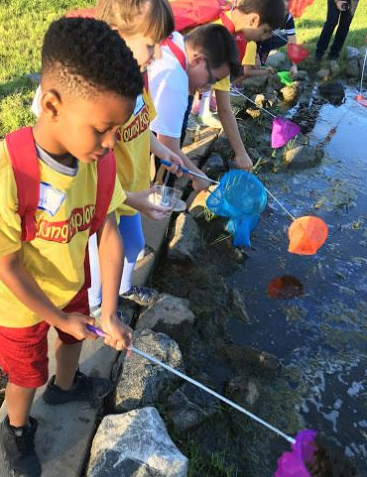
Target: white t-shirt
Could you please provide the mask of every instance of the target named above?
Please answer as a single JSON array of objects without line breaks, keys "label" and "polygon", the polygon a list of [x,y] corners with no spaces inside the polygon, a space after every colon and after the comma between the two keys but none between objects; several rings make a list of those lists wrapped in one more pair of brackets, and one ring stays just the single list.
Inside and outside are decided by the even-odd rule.
[{"label": "white t-shirt", "polygon": [[[189,84],[187,72],[183,69],[179,61],[168,46],[165,45],[161,47],[161,58],[153,62],[148,69],[149,89],[152,96],[157,115],[155,119],[151,122],[151,130],[155,133],[175,138],[180,138],[183,121],[188,104]],[[185,49],[184,38],[179,32],[174,32],[172,36],[172,40],[183,52],[186,58],[186,69],[187,67],[187,55]]]}]

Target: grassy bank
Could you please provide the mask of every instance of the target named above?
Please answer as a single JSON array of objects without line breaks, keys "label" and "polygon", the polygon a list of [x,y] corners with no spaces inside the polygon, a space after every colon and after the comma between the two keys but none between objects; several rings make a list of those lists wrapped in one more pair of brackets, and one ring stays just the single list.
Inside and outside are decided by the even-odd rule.
[{"label": "grassy bank", "polygon": [[[25,77],[27,73],[40,71],[40,48],[44,32],[51,21],[60,16],[66,11],[73,8],[93,5],[95,0],[2,0],[0,6],[0,138],[6,133],[26,124],[30,124],[34,120],[29,108],[34,92],[35,87],[31,85]],[[314,4],[306,10],[302,18],[297,20],[297,34],[299,42],[307,44],[312,52],[326,16],[326,0],[315,0]],[[361,1],[350,29],[346,44],[362,47],[365,43],[365,34],[367,22],[367,6]]]}]

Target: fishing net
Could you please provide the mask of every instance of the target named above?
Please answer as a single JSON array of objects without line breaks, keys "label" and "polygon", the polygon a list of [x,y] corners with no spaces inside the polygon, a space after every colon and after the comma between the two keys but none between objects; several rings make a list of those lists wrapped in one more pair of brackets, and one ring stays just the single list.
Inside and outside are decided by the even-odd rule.
[{"label": "fishing net", "polygon": [[281,117],[277,117],[273,120],[272,129],[271,140],[271,144],[272,148],[279,148],[285,145],[288,141],[292,139],[299,134],[301,130],[299,126],[295,123],[291,121]]},{"label": "fishing net", "polygon": [[300,45],[293,43],[288,43],[287,48],[287,52],[288,56],[293,63],[298,64],[304,60],[309,55],[309,51],[304,47]]},{"label": "fishing net", "polygon": [[303,430],[297,434],[296,441],[292,446],[292,450],[289,452],[285,452],[278,460],[278,467],[273,477],[312,477],[306,466],[306,462],[312,462],[316,449],[314,442],[318,432],[311,430]]},{"label": "fishing net", "polygon": [[207,199],[206,204],[209,209],[216,215],[230,218],[226,228],[233,236],[233,242],[235,246],[250,246],[250,236],[259,221],[260,215],[264,209],[267,201],[267,195],[263,185],[253,174],[242,170],[233,170],[223,175],[218,186]]},{"label": "fishing net", "polygon": [[328,235],[328,228],[325,222],[320,218],[312,216],[302,216],[293,221],[288,231],[289,241],[289,245],[288,252],[303,255],[314,255],[324,243]]}]

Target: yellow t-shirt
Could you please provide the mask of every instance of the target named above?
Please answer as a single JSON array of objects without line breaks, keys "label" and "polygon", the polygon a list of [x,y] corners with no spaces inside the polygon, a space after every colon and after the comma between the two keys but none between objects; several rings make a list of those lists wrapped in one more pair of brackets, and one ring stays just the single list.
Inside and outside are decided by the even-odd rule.
[{"label": "yellow t-shirt", "polygon": [[[245,65],[249,65],[254,66],[256,62],[256,57],[257,47],[256,42],[252,41],[247,43],[245,53],[240,64]],[[226,91],[230,92],[230,78],[228,75],[227,77],[219,81],[212,86],[214,90]],[[225,13],[229,19],[231,16],[231,11],[226,11]],[[212,23],[214,23],[223,25],[222,21],[219,19]]]},{"label": "yellow t-shirt", "polygon": [[[156,113],[150,93],[144,88],[142,95],[138,96],[135,109],[131,117],[118,131],[117,135],[118,141],[114,149],[117,165],[117,172],[119,180],[123,189],[127,191],[134,192],[141,190],[148,189],[150,185],[150,123],[156,117]],[[138,211],[122,203],[118,209],[118,215],[135,215]]]},{"label": "yellow t-shirt", "polygon": [[[84,283],[84,260],[91,221],[94,214],[97,184],[97,163],[89,164],[78,162],[78,171],[74,177],[57,171],[43,161],[39,160],[41,185],[40,204],[44,205],[44,210],[38,209],[35,216],[38,228],[37,237],[30,242],[21,242],[21,219],[17,212],[18,204],[16,184],[5,141],[0,143],[0,256],[4,256],[20,250],[24,266],[30,273],[43,291],[54,304],[61,309],[69,303],[81,288]],[[0,326],[20,328],[30,326],[40,322],[41,318],[31,311],[0,281]],[[114,211],[125,198],[123,191],[117,179],[108,212]]]}]

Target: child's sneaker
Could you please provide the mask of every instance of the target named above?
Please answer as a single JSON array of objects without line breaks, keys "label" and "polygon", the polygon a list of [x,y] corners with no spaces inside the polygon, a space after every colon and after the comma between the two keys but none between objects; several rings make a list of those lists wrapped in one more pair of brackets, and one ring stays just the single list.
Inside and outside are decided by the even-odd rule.
[{"label": "child's sneaker", "polygon": [[141,306],[148,307],[154,304],[157,300],[159,295],[157,291],[151,288],[146,287],[132,286],[127,292],[120,294],[120,297],[127,300],[132,301]]},{"label": "child's sneaker", "polygon": [[35,433],[38,425],[36,419],[29,417],[29,425],[22,428],[15,428],[10,426],[8,417],[6,417],[0,427],[0,475],[3,477],[37,477],[41,476],[41,465],[38,457],[35,451],[34,444]]},{"label": "child's sneaker", "polygon": [[202,126],[205,126],[213,128],[220,129],[222,128],[222,125],[220,121],[214,115],[210,114],[203,116],[197,116],[197,123]]},{"label": "child's sneaker", "polygon": [[50,405],[55,405],[62,404],[74,401],[89,401],[93,406],[97,406],[109,393],[111,389],[111,385],[108,379],[96,377],[89,377],[78,370],[75,375],[74,382],[70,390],[65,391],[58,386],[54,384],[55,376],[52,376],[42,397],[45,402]]}]

